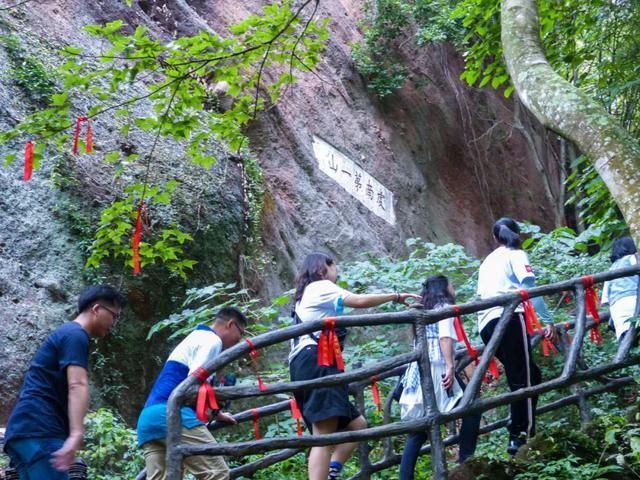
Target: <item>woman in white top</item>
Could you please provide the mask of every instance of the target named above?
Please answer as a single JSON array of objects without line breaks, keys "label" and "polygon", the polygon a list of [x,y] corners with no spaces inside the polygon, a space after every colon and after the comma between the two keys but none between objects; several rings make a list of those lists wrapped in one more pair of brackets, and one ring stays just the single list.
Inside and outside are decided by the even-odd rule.
[{"label": "woman in white top", "polygon": [[[634,276],[624,277],[605,282],[603,287],[603,291],[601,303],[610,305],[610,314],[611,322],[615,328],[616,338],[621,341],[631,325],[630,320],[636,313],[636,308],[639,276],[635,275]],[[613,243],[610,257],[612,264],[610,270],[614,270],[622,268],[627,268],[637,264],[637,250],[633,241],[630,237],[626,236],[618,239]]]},{"label": "woman in white top", "polygon": [[[337,275],[337,268],[333,259],[324,253],[314,253],[307,256],[297,279],[296,287],[294,317],[298,323],[341,315],[344,307],[363,308],[373,307],[392,301],[405,304],[408,298],[419,299],[419,296],[407,293],[371,294],[354,294],[336,285]],[[343,430],[350,431],[367,428],[366,420],[349,400],[347,385],[299,391],[294,394],[306,424],[314,435],[332,433]],[[340,373],[336,366],[319,366],[317,360],[317,340],[322,332],[315,332],[292,341],[292,348],[289,358],[289,365],[292,381],[308,380]],[[329,446],[313,447],[310,452],[308,463],[308,474],[310,480],[338,479],[342,468],[358,443],[339,444],[333,449]],[[344,338],[347,332],[336,329],[338,336]]]},{"label": "woman in white top", "polygon": [[[477,292],[481,300],[535,286],[535,276],[529,262],[527,255],[521,248],[520,230],[517,223],[509,217],[504,217],[495,222],[493,229],[493,236],[499,246],[480,265]],[[541,380],[541,373],[531,354],[530,338],[528,338],[522,304],[513,314],[496,352],[496,356],[504,366],[508,384],[511,391],[539,384]],[[514,402],[510,406],[510,420],[508,426],[510,436],[507,451],[513,455],[526,441],[526,436],[535,435],[535,413],[537,397]],[[491,338],[497,323],[503,312],[503,307],[497,306],[478,312],[478,328],[483,341],[486,345]],[[546,338],[552,341],[556,341],[556,331],[542,297],[536,297],[531,299],[538,316],[546,325],[544,333]]]}]

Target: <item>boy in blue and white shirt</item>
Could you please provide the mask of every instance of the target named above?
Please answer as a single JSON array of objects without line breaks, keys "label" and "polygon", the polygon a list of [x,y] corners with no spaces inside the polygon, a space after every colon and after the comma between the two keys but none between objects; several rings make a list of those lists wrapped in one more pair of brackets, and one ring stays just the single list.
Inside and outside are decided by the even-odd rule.
[{"label": "boy in blue and white shirt", "polygon": [[[138,420],[137,428],[138,444],[143,448],[148,480],[161,480],[165,479],[166,433],[166,405],[169,397],[174,389],[193,372],[217,356],[225,349],[229,348],[239,342],[247,325],[246,317],[236,308],[224,308],[219,311],[211,326],[200,325],[183,340],[171,353],[154,384]],[[229,478],[229,470],[223,458],[214,456],[191,456],[184,459],[185,467],[199,480],[221,480]],[[182,425],[181,442],[190,444],[211,443],[216,441],[203,422],[197,419],[194,410],[189,407],[181,407]],[[223,412],[218,412],[215,420],[236,423],[232,416]]]}]

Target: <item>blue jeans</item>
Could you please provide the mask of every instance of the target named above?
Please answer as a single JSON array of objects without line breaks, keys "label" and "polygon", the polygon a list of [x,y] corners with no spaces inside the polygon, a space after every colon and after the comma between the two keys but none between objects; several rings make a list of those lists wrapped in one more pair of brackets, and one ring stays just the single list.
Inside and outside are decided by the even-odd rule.
[{"label": "blue jeans", "polygon": [[52,453],[60,449],[64,443],[64,438],[38,438],[18,439],[12,440],[6,445],[5,449],[11,461],[11,464],[18,472],[20,480],[69,480],[68,472],[61,472],[53,468],[50,462]]},{"label": "blue jeans", "polygon": [[[413,432],[408,435],[402,455],[400,467],[400,480],[413,480],[415,467],[421,447],[429,437],[429,432]],[[459,456],[458,462],[461,463],[474,454],[481,418],[480,414],[474,414],[463,417],[462,421],[462,425],[459,433],[460,437]]]},{"label": "blue jeans", "polygon": [[[429,437],[429,432],[413,432],[408,435],[402,455],[399,474],[401,480],[413,480],[415,467],[422,446]],[[462,424],[459,433],[459,455],[458,462],[462,463],[468,458],[474,455],[481,422],[481,414],[471,414],[462,418]],[[456,379],[464,392],[466,386],[457,374]]]}]

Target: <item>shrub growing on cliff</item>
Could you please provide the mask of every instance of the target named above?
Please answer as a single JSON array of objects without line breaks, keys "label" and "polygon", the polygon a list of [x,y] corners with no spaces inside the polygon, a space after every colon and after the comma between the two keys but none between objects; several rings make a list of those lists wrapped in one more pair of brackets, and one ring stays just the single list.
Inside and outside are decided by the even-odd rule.
[{"label": "shrub growing on cliff", "polygon": [[32,99],[38,102],[47,102],[56,90],[55,82],[52,76],[40,60],[25,51],[24,47],[21,43],[17,36],[12,34],[0,36],[0,44],[3,44],[7,52],[11,65],[10,73],[17,85],[23,89]]},{"label": "shrub growing on cliff", "polygon": [[85,419],[86,432],[85,437],[85,444],[80,455],[89,466],[88,477],[94,480],[129,480],[135,478],[144,467],[144,459],[141,451],[137,446],[137,439],[136,432],[126,426],[121,418],[109,410],[102,408],[88,414]]}]

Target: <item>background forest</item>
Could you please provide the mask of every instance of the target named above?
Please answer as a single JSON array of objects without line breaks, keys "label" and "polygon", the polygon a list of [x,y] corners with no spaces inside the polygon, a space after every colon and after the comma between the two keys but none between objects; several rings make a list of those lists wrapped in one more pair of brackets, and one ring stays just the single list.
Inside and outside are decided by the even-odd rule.
[{"label": "background forest", "polygon": [[[611,240],[630,233],[630,207],[619,208],[619,186],[572,138],[529,113],[508,70],[501,33],[501,3],[495,0],[381,0],[268,2],[172,2],[132,0],[86,6],[83,2],[0,2],[0,81],[2,184],[0,302],[3,308],[0,365],[16,365],[2,382],[0,426],[5,423],[35,344],[73,311],[73,298],[83,284],[106,280],[127,292],[131,308],[111,339],[96,344],[92,356],[93,401],[84,453],[94,479],[133,479],[144,465],[131,426],[167,353],[181,337],[223,305],[238,305],[252,314],[251,335],[289,325],[290,294],[296,270],[305,254],[320,248],[339,259],[339,283],[354,292],[417,291],[426,276],[443,272],[455,284],[458,304],[474,299],[479,261],[490,251],[490,224],[505,213],[519,219],[528,239],[524,243],[540,285],[608,269]],[[640,1],[554,0],[538,3],[541,45],[553,70],[608,115],[601,121],[621,126],[636,152],[640,133],[639,99]],[[640,478],[640,422],[636,387],[590,399],[592,422],[582,428],[577,409],[570,407],[540,417],[539,435],[525,454],[511,461],[505,453],[501,431],[481,437],[477,463],[451,478],[586,479]],[[312,134],[328,138],[396,192],[398,223],[390,227],[316,170],[309,140]],[[344,358],[362,365],[410,350],[410,333],[396,327],[353,332]],[[268,349],[260,359],[264,381],[287,379],[286,347]],[[299,455],[257,474],[254,478],[304,478],[305,456]],[[260,426],[264,437],[295,434],[295,423],[286,415],[277,415]],[[585,362],[594,366],[615,354],[615,338],[608,332],[602,348],[585,345]],[[571,320],[576,305],[563,295],[546,299],[556,322]],[[217,431],[217,441],[253,438],[249,425]],[[34,178],[24,183],[22,155],[28,141],[33,145]],[[557,374],[563,362],[557,357],[539,357],[544,377]],[[250,362],[242,361],[232,371],[240,383],[254,383]],[[369,397],[366,417],[372,425],[383,422]],[[503,380],[484,386],[486,395],[507,390]],[[486,424],[504,418],[506,408],[484,414]],[[429,478],[430,459],[424,456],[416,477]],[[634,166],[620,175],[633,185],[639,171]],[[139,223],[141,239],[137,255],[131,241]],[[568,394],[558,390],[544,395],[543,403]],[[256,406],[233,401],[232,412]],[[397,478],[397,467],[374,478]],[[380,382],[382,394],[389,393],[394,381]],[[355,457],[346,467],[348,475],[358,471]],[[381,444],[372,441],[372,458],[381,453]],[[467,331],[476,333],[474,320],[466,317]],[[393,440],[401,448],[403,436]]]}]

